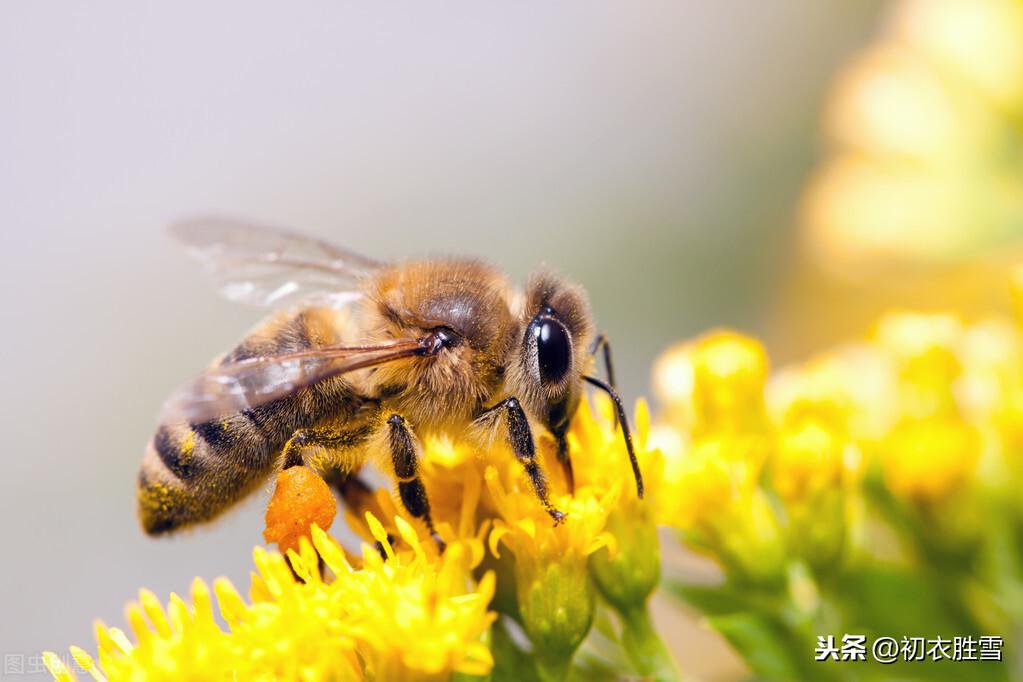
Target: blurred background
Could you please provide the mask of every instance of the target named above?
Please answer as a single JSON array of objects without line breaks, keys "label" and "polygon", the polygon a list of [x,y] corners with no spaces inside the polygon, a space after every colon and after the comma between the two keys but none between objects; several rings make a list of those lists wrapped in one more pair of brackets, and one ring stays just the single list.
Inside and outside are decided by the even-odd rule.
[{"label": "blurred background", "polygon": [[[121,623],[121,606],[143,584],[158,594],[186,591],[192,576],[225,576],[246,585],[251,546],[258,541],[265,494],[211,527],[159,542],[144,538],[134,518],[133,485],[139,460],[165,395],[239,338],[259,314],[224,303],[161,228],[173,218],[215,211],[296,227],[380,258],[452,253],[482,256],[505,268],[520,282],[540,262],[552,265],[588,288],[601,326],[612,338],[627,398],[650,394],[649,365],[665,345],[723,324],[759,335],[779,363],[862,327],[883,305],[990,302],[998,290],[974,263],[992,242],[1004,246],[1019,232],[1019,185],[1003,180],[984,232],[953,220],[961,206],[933,208],[946,222],[908,221],[917,230],[901,237],[877,216],[910,215],[861,189],[878,185],[862,150],[906,138],[897,128],[858,139],[880,101],[892,102],[918,74],[912,69],[857,87],[875,71],[840,71],[893,18],[883,2],[723,1],[712,3],[520,3],[498,7],[458,2],[441,11],[415,3],[373,4],[313,2],[284,9],[245,3],[4,3],[0,8],[0,228],[4,378],[0,414],[6,444],[0,486],[0,526],[8,550],[0,575],[0,652],[27,656],[91,640],[91,618]],[[739,665],[695,617],[671,622],[669,636],[685,671],[709,680],[732,674]],[[902,108],[909,145],[935,144],[913,115],[914,100]],[[936,184],[914,188],[918,200],[949,195]]]}]

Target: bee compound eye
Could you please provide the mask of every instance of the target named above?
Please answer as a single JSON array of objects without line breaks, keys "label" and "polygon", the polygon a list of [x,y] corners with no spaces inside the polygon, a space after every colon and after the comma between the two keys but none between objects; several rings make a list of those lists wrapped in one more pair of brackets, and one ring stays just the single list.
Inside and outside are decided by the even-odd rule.
[{"label": "bee compound eye", "polygon": [[568,330],[558,320],[551,318],[540,318],[533,323],[533,332],[536,344],[540,379],[543,384],[551,384],[560,382],[572,367],[572,345]]},{"label": "bee compound eye", "polygon": [[449,346],[453,344],[455,338],[453,333],[444,328],[438,328],[435,333],[437,340],[444,346]]},{"label": "bee compound eye", "polygon": [[429,339],[429,354],[437,354],[441,349],[453,347],[458,345],[460,341],[460,337],[452,330],[445,327],[437,327],[431,333]]}]

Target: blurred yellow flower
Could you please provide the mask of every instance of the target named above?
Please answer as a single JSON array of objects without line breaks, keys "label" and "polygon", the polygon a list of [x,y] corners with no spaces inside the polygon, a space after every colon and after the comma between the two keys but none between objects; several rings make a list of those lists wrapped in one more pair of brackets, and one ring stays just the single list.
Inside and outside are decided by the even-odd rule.
[{"label": "blurred yellow flower", "polygon": [[937,65],[962,78],[999,106],[1019,111],[1023,106],[1023,6],[1015,0],[911,0],[900,5],[893,22],[893,34]]},{"label": "blurred yellow flower", "polygon": [[880,447],[881,463],[887,484],[896,495],[918,500],[945,496],[971,476],[979,459],[981,445],[978,432],[963,419],[958,390],[966,332],[960,319],[953,315],[940,313],[924,314],[906,312],[889,314],[879,321],[875,335],[875,344],[892,358],[898,390],[898,401],[895,411],[900,419]]},{"label": "blurred yellow flower", "polygon": [[917,500],[931,500],[948,495],[953,489],[969,480],[976,466],[979,456],[980,441],[977,432],[957,419],[938,419],[911,420],[897,427],[882,446],[882,465],[887,485],[897,495]]},{"label": "blurred yellow flower", "polygon": [[718,330],[701,337],[692,348],[693,384],[694,438],[706,433],[753,431],[763,428],[763,391],[769,367],[765,350],[759,342],[734,332]]},{"label": "blurred yellow flower", "polygon": [[673,501],[667,502],[666,520],[672,525],[681,528],[700,528],[716,522],[735,505],[748,502],[756,487],[760,472],[759,465],[743,458],[736,458],[732,440],[717,438],[707,438],[696,442],[670,466],[666,481],[676,493]]},{"label": "blurred yellow flower", "polygon": [[834,152],[809,184],[804,206],[807,241],[822,265],[844,273],[869,272],[880,263],[945,263],[974,256],[1023,232],[1023,188],[1018,181],[1023,163],[1017,151],[1023,138],[1019,114],[1023,109],[1023,7],[1015,0],[908,0],[899,4],[888,29],[875,44],[861,53],[837,79],[825,116],[825,130]]},{"label": "blurred yellow flower", "polygon": [[771,465],[771,484],[783,499],[789,501],[806,499],[839,487],[844,467],[844,458],[848,441],[838,432],[828,427],[824,422],[809,420],[779,433],[777,448],[773,454]]},{"label": "blurred yellow flower", "polygon": [[666,449],[662,487],[674,492],[661,500],[661,521],[679,529],[691,546],[718,559],[730,571],[747,578],[770,582],[778,579],[782,567],[779,528],[769,501],[758,485],[768,453],[769,438],[763,392],[768,372],[767,355],[759,341],[729,330],[716,330],[688,343],[671,348],[655,365],[655,383],[661,396],[669,398],[659,428],[672,427],[678,430],[680,447]]}]

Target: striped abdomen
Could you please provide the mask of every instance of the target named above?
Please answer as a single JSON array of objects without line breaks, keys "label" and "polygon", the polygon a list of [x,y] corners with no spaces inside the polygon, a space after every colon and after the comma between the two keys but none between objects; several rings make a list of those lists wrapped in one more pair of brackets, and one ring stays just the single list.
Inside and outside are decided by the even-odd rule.
[{"label": "striped abdomen", "polygon": [[[170,532],[184,526],[210,520],[257,487],[273,471],[281,449],[294,432],[326,419],[347,419],[362,402],[340,376],[319,383],[294,395],[214,421],[197,424],[161,424],[146,448],[138,478],[138,511],[144,530],[151,534]],[[256,329],[220,362],[225,363],[237,362],[246,358],[307,350],[340,342],[339,315],[336,311],[316,308],[273,317]]]}]

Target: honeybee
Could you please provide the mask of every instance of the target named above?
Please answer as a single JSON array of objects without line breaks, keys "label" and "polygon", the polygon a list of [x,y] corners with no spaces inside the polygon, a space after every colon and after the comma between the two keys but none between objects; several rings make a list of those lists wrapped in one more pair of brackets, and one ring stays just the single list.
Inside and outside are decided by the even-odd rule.
[{"label": "honeybee", "polygon": [[[545,428],[553,437],[570,489],[574,486],[566,434],[586,382],[606,392],[613,400],[639,497],[643,497],[643,484],[625,411],[614,387],[610,348],[605,337],[596,333],[585,291],[548,271],[533,274],[524,293],[517,292],[497,269],[477,260],[454,258],[382,263],[325,242],[280,229],[212,217],[173,224],[170,233],[213,273],[221,293],[233,301],[282,309],[259,324],[239,344],[166,401],[159,426],[146,448],[138,476],[138,511],[144,532],[155,536],[212,519],[259,486],[274,470],[303,463],[334,483],[352,480],[371,451],[382,451],[397,484],[398,497],[409,514],[423,520],[442,548],[443,542],[434,529],[427,492],[418,475],[421,437],[442,433],[481,444],[501,433],[527,474],[539,502],[557,524],[565,515],[550,502],[547,479],[536,456],[534,428]],[[608,381],[587,373],[602,349]]]}]

